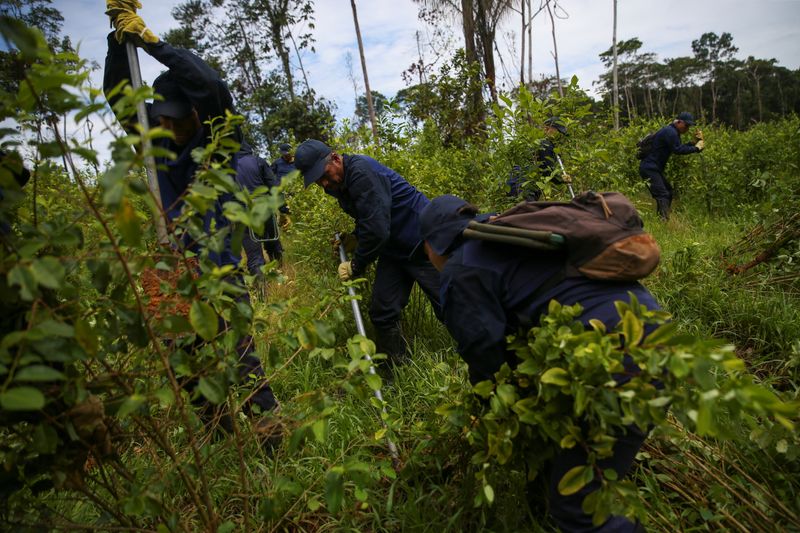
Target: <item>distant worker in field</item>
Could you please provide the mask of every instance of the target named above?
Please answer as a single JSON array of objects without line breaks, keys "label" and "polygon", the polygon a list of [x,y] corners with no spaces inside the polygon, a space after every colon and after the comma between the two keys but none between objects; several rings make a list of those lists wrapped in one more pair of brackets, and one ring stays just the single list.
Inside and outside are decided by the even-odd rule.
[{"label": "distant worker in field", "polygon": [[682,143],[680,136],[688,131],[695,123],[693,116],[688,112],[681,112],[672,123],[649,135],[640,141],[637,156],[640,160],[639,172],[641,177],[649,182],[649,190],[656,203],[657,211],[662,220],[668,220],[673,196],[673,188],[664,175],[664,171],[668,160],[671,154],[684,155],[701,152],[705,146],[702,131],[695,131],[695,143]]},{"label": "distant worker in field", "polygon": [[[538,148],[534,151],[531,164],[535,164],[538,169],[539,180],[549,180],[556,184],[560,184],[570,180],[569,176],[565,174],[561,175],[557,172],[559,157],[556,153],[556,147],[554,139],[567,135],[567,129],[560,117],[551,117],[544,121],[543,129],[546,136],[539,141]],[[507,182],[509,189],[508,195],[514,197],[522,196],[526,201],[537,201],[542,196],[542,191],[533,179],[529,179],[525,176],[531,169],[530,165],[523,166],[515,165]]]},{"label": "distant worker in field", "polygon": [[[251,193],[260,187],[270,188],[278,185],[278,181],[266,160],[254,154],[251,147],[243,142],[241,149],[236,155],[235,160],[236,174],[235,179],[240,186],[246,189]],[[246,228],[242,240],[242,246],[246,253],[248,273],[261,277],[261,269],[266,263],[263,255],[261,238]],[[279,241],[265,240],[263,244],[271,259],[280,261],[282,257],[282,251]],[[275,220],[271,217],[265,223],[264,235],[269,239],[274,238],[275,230]]]},{"label": "distant worker in field", "polygon": [[340,279],[346,281],[363,275],[370,263],[377,259],[369,316],[375,329],[377,351],[388,355],[392,364],[400,364],[405,360],[407,347],[400,328],[401,312],[408,302],[414,282],[420,286],[430,301],[435,313],[439,317],[439,274],[422,252],[419,221],[420,213],[429,203],[429,199],[393,170],[364,155],[339,155],[319,140],[306,140],[297,148],[295,162],[297,169],[303,174],[305,188],[315,182],[337,200],[341,208],[356,221],[354,234],[342,236],[343,244],[353,249],[352,260],[340,263],[338,271]]},{"label": "distant worker in field", "polygon": [[[156,99],[150,107],[149,114],[161,127],[172,132],[174,138],[161,138],[154,141],[154,145],[171,151],[177,156],[173,159],[162,156],[156,158],[157,176],[163,208],[170,222],[180,217],[184,207],[184,195],[194,180],[198,167],[192,156],[192,150],[207,145],[211,135],[210,126],[205,122],[234,110],[231,93],[220,75],[190,51],[173,47],[163,42],[149,30],[140,16],[134,12],[137,3],[126,0],[107,0],[107,12],[116,30],[109,35],[103,85],[106,95],[124,80],[131,80],[131,74],[124,42],[130,40],[168,69],[153,81],[153,91],[162,98]],[[255,356],[252,339],[245,336],[237,349],[242,379],[265,375],[260,360]],[[203,217],[203,224],[207,232],[224,230],[231,223],[223,214],[222,204],[233,197],[225,196],[217,199],[214,205]],[[279,406],[269,385],[262,378],[249,402],[260,407],[262,413],[267,413]],[[230,237],[226,235],[222,251],[209,253],[209,258],[220,266],[238,266],[241,259],[232,253]],[[196,242],[184,242],[185,246],[197,250],[203,245]],[[133,130],[134,123],[126,122],[122,125],[129,131]],[[108,101],[112,106],[121,95],[119,93]],[[231,283],[241,283],[240,279],[232,278]],[[237,141],[241,141],[241,136],[237,133]]]},{"label": "distant worker in field", "polygon": [[[462,233],[470,221],[487,222],[488,215],[479,215],[476,207],[455,196],[446,195],[434,199],[421,213],[421,229],[425,250],[431,262],[441,273],[441,302],[444,323],[456,342],[459,354],[467,364],[471,384],[493,379],[505,362],[512,368],[517,367],[517,354],[507,348],[507,336],[538,326],[540,317],[547,313],[550,300],[554,299],[563,305],[581,304],[584,312],[577,319],[590,329],[589,320],[600,320],[610,332],[620,321],[614,301],[630,302],[632,293],[647,309],[658,310],[659,306],[654,298],[640,283],[600,280],[579,276],[564,276],[565,254],[465,238]],[[591,516],[582,511],[582,501],[588,493],[600,487],[601,482],[596,478],[575,494],[563,495],[558,491],[558,483],[569,469],[587,464],[587,451],[579,445],[557,453],[551,461],[546,476],[550,515],[563,532],[635,532],[639,526],[620,516],[612,516],[603,525],[593,525]],[[621,479],[627,474],[647,435],[636,426],[631,424],[617,438],[611,457],[603,460],[603,469],[614,469]],[[636,373],[635,363],[631,362],[627,372]]]},{"label": "distant worker in field", "polygon": [[295,170],[294,157],[292,153],[292,146],[287,143],[282,143],[279,147],[280,156],[272,163],[272,170],[278,180],[279,184],[285,175]]}]

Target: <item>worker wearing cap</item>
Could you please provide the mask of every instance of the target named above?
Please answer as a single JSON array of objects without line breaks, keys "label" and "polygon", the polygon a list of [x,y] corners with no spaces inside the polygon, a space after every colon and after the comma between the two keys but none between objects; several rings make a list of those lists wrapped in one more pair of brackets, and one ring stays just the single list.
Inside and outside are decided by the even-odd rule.
[{"label": "worker wearing cap", "polygon": [[339,276],[343,281],[362,276],[370,264],[377,259],[377,263],[369,313],[375,332],[378,352],[387,354],[392,362],[401,363],[405,357],[406,345],[400,330],[400,318],[403,309],[408,302],[414,281],[420,286],[430,301],[437,316],[439,315],[439,275],[422,251],[419,229],[419,215],[429,202],[428,198],[393,170],[364,155],[340,155],[319,140],[306,140],[296,150],[295,165],[304,177],[304,186],[316,183],[337,200],[341,208],[356,221],[355,236],[357,240],[352,259],[339,265]]},{"label": "worker wearing cap", "polygon": [[673,188],[664,175],[664,171],[668,160],[671,154],[682,155],[697,153],[703,150],[704,144],[703,133],[699,130],[695,131],[695,143],[681,143],[681,135],[687,132],[695,123],[693,116],[688,112],[681,112],[672,123],[658,130],[652,140],[652,147],[649,152],[641,161],[639,168],[640,176],[644,179],[648,180],[650,192],[656,203],[657,211],[662,220],[668,220],[673,196]]},{"label": "worker wearing cap", "polygon": [[[567,277],[561,276],[566,260],[565,254],[464,238],[462,233],[470,221],[486,222],[489,216],[478,212],[476,207],[455,196],[445,195],[434,199],[421,213],[420,226],[425,250],[432,264],[440,271],[442,316],[444,323],[456,342],[459,354],[467,364],[471,383],[491,380],[504,363],[515,369],[519,360],[507,347],[507,337],[538,325],[541,316],[547,313],[549,302],[554,299],[564,305],[582,304],[583,312],[578,318],[588,329],[590,320],[600,320],[610,332],[620,320],[614,301],[629,302],[633,293],[641,305],[656,311],[660,307],[651,294],[639,283],[595,280],[581,276]],[[553,459],[546,477],[550,514],[562,531],[634,532],[637,525],[620,516],[612,516],[604,525],[592,525],[592,517],[582,511],[581,504],[587,493],[600,487],[600,481],[595,479],[579,492],[569,496],[560,495],[557,487],[564,474],[573,467],[586,464],[587,454],[582,447],[561,450]],[[602,462],[604,468],[613,468],[623,478],[647,435],[635,426],[629,426],[617,439],[612,457]],[[624,363],[629,374],[639,372],[631,359]],[[630,377],[621,375],[618,382],[628,381]],[[649,325],[644,328],[647,334],[656,327]]]},{"label": "worker wearing cap", "polygon": [[294,157],[292,154],[292,146],[287,143],[282,143],[279,147],[280,156],[272,163],[272,171],[277,177],[279,182],[287,174],[295,170]]},{"label": "worker wearing cap", "polygon": [[[232,96],[227,86],[215,70],[190,51],[173,47],[163,42],[149,30],[135,9],[142,6],[136,0],[107,0],[107,12],[115,29],[108,37],[108,50],[105,63],[104,90],[106,94],[123,81],[132,79],[124,43],[129,39],[168,69],[154,80],[153,91],[160,96],[150,106],[148,114],[164,128],[172,132],[174,138],[158,138],[153,144],[174,153],[176,157],[172,159],[162,156],[156,157],[157,175],[163,208],[170,222],[180,216],[184,203],[183,197],[194,180],[198,167],[192,156],[192,150],[207,145],[211,135],[210,127],[206,122],[234,109]],[[245,336],[239,344],[237,351],[240,357],[240,375],[245,376],[263,376],[264,372],[259,359],[254,354],[252,338]],[[230,223],[223,213],[222,205],[234,196],[227,194],[221,196],[203,216],[203,226],[207,233],[225,231]],[[277,408],[278,404],[269,385],[262,380],[250,400],[264,412]],[[220,266],[229,265],[237,266],[240,260],[231,250],[230,235],[226,235],[221,252],[209,251],[209,258]],[[201,243],[191,242],[185,234],[182,245],[195,250],[200,249]],[[133,123],[122,123],[128,131],[132,131]],[[231,278],[230,283],[241,283],[240,278]],[[112,108],[118,96],[109,100]],[[241,136],[237,130],[235,139],[241,142]],[[241,299],[250,300],[246,293]]]},{"label": "worker wearing cap", "polygon": [[[555,172],[558,160],[555,148],[554,139],[560,135],[567,136],[567,129],[560,117],[551,117],[544,121],[543,129],[546,136],[539,141],[537,148],[533,154],[533,162],[539,170],[539,177],[543,180],[547,179],[560,185],[563,181]],[[509,189],[508,195],[514,197],[520,196],[529,201],[537,201],[541,197],[542,191],[536,184],[534,180],[527,180],[524,175],[529,170],[530,166],[523,167],[519,165],[515,165],[507,182]]]}]

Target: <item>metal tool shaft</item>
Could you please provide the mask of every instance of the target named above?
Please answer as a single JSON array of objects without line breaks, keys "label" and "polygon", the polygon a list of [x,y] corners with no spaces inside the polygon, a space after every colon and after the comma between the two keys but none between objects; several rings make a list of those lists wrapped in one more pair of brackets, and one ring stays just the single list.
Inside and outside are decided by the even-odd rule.
[{"label": "metal tool shaft", "polygon": [[[566,172],[562,161],[559,155],[557,154],[556,153],[556,158],[558,162],[562,172],[562,175],[566,175]],[[570,181],[565,181],[567,185],[572,198],[575,198],[575,194],[572,186]]]},{"label": "metal tool shaft", "polygon": [[[359,334],[366,337],[366,332],[361,312],[356,296],[355,288],[352,285],[348,287],[348,294],[352,297],[351,301],[351,305],[356,323],[356,327]],[[396,468],[399,464],[399,457],[397,449],[394,443],[387,434],[386,438],[387,444],[395,466]],[[340,234],[336,232],[335,237],[339,242],[339,254],[341,263],[347,261],[347,254],[344,245],[341,241]],[[374,395],[381,404],[382,414],[387,413],[384,403],[383,397],[380,389],[373,391]],[[369,369],[369,373],[374,375],[376,373],[373,361],[369,355],[365,353],[364,357],[370,364]],[[386,427],[386,422],[382,419],[382,424]]]},{"label": "metal tool shaft", "polygon": [[[148,179],[148,184],[157,206],[156,225],[158,239],[161,244],[168,242],[164,214],[157,175],[155,160],[151,154],[152,145],[147,134],[149,130],[149,121],[145,102],[140,100],[137,104],[137,117],[142,129],[142,140],[145,157],[145,167]],[[132,86],[135,91],[143,85],[136,46],[130,41],[126,41],[126,47]]]}]

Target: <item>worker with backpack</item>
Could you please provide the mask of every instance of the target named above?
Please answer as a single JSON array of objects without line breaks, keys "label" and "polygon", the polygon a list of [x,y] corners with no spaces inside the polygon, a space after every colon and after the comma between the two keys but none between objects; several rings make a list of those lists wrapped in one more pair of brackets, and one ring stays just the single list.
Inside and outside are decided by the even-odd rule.
[{"label": "worker with backpack", "polygon": [[[474,384],[493,378],[505,362],[513,369],[517,366],[517,355],[507,348],[506,337],[536,326],[553,298],[563,305],[581,304],[583,312],[578,318],[588,329],[590,320],[600,320],[610,331],[620,322],[614,301],[630,302],[632,294],[642,306],[654,310],[660,309],[655,299],[637,280],[649,274],[657,266],[659,252],[654,240],[642,230],[642,221],[629,201],[619,193],[587,193],[579,195],[569,203],[549,202],[524,202],[499,216],[479,215],[476,207],[457,197],[448,195],[435,198],[421,213],[421,234],[428,257],[440,273],[442,314],[445,324],[457,343],[457,350],[468,366],[470,381]],[[556,453],[546,477],[550,515],[562,531],[636,531],[640,526],[621,516],[611,516],[601,527],[593,526],[591,516],[583,512],[581,505],[586,493],[599,487],[601,480],[595,479],[577,494],[562,495],[556,487],[566,471],[587,462],[586,450],[574,448]],[[619,434],[606,468],[614,468],[621,479],[629,470],[647,435],[636,426],[626,426]],[[626,378],[619,377],[621,384],[639,370],[631,361]]]},{"label": "worker with backpack", "polygon": [[702,131],[696,130],[694,143],[682,143],[680,136],[688,131],[695,123],[693,116],[687,112],[681,112],[672,123],[645,137],[637,143],[637,157],[640,161],[639,172],[641,177],[648,181],[651,194],[656,201],[657,211],[662,220],[668,220],[673,196],[673,188],[664,175],[664,170],[671,154],[684,155],[701,152],[705,146]]}]

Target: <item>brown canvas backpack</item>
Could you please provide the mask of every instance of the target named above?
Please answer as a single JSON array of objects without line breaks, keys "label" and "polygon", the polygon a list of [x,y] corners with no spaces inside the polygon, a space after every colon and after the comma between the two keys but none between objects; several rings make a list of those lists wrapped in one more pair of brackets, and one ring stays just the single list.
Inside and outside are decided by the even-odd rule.
[{"label": "brown canvas backpack", "polygon": [[472,221],[462,235],[466,237],[548,250],[563,249],[567,255],[567,265],[560,278],[577,275],[582,275],[594,279],[620,281],[632,281],[644,278],[657,267],[660,257],[660,249],[654,238],[643,230],[643,222],[632,203],[624,195],[615,192],[597,193],[590,191],[578,195],[569,202],[523,202],[493,218],[486,224]]}]

